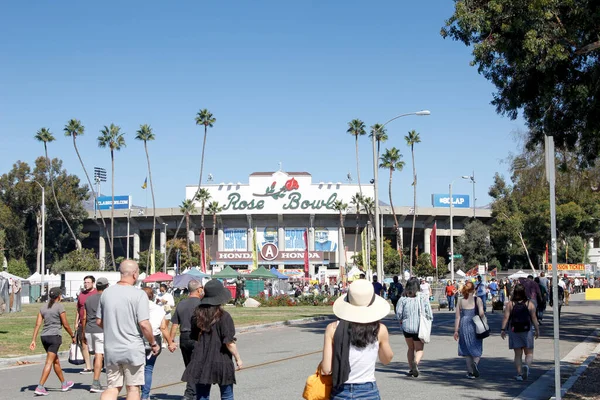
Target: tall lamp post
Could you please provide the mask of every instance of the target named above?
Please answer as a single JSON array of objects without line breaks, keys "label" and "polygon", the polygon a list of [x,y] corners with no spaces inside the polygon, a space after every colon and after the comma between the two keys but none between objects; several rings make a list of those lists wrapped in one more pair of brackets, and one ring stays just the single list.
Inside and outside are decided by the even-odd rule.
[{"label": "tall lamp post", "polygon": [[41,295],[43,295],[44,287],[45,263],[45,213],[46,215],[45,206],[45,190],[44,186],[37,181],[33,179],[29,179],[25,182],[33,182],[37,184],[41,188],[42,192],[41,203],[41,226],[42,244],[40,274],[41,272],[41,281],[42,291]]},{"label": "tall lamp post", "polygon": [[[376,134],[372,134],[373,167],[373,178],[374,192],[375,214],[375,225],[376,263],[377,274],[380,282],[383,282],[384,277],[382,261],[381,236],[379,215],[378,182],[378,166],[379,160],[377,159],[376,142]],[[421,116],[426,116],[430,115],[429,109],[416,112],[401,114],[389,120],[380,126],[380,130],[389,123],[399,118],[412,115]]]},{"label": "tall lamp post", "polygon": [[454,181],[449,184],[449,190],[450,210],[449,214],[450,224],[450,263],[451,281],[454,282],[454,256],[453,233],[453,210],[452,189]]},{"label": "tall lamp post", "polygon": [[163,252],[163,248],[161,246],[161,252],[163,253],[164,259],[164,268],[163,272],[166,273],[167,273],[167,254],[166,250],[167,236],[167,229],[168,223],[165,223],[163,222],[165,237],[165,247]]},{"label": "tall lamp post", "polygon": [[475,220],[476,216],[476,205],[475,188],[476,180],[475,182],[474,170],[472,174],[473,175],[467,176],[469,175],[462,176],[462,179],[470,180],[472,184],[473,188],[473,217]]}]

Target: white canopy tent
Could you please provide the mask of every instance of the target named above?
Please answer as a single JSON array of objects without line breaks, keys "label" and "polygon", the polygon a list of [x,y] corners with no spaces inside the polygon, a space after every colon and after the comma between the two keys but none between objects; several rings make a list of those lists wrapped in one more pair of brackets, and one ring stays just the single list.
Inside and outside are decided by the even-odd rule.
[{"label": "white canopy tent", "polygon": [[0,272],[0,276],[1,276],[6,279],[11,279],[21,281],[25,281],[26,279],[9,273],[5,271],[1,271],[3,272]]},{"label": "white canopy tent", "polygon": [[465,277],[466,277],[465,271],[464,273],[461,269],[460,269],[456,271],[456,275],[457,275],[464,278]]},{"label": "white canopy tent", "polygon": [[521,278],[525,278],[530,274],[520,270],[508,276],[509,279],[516,279]]},{"label": "white canopy tent", "polygon": [[[60,275],[52,274],[48,274],[44,275],[44,282],[47,283],[60,283],[61,279]],[[42,275],[38,272],[36,272],[26,279],[32,284],[41,283],[41,281]]]}]

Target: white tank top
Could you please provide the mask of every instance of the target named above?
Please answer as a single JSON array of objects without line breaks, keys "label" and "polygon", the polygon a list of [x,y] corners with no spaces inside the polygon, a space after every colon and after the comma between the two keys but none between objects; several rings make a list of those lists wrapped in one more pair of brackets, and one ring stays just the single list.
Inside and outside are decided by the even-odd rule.
[{"label": "white tank top", "polygon": [[375,365],[377,360],[379,347],[378,341],[377,341],[361,349],[357,348],[350,344],[349,355],[350,371],[348,379],[345,383],[360,383],[375,382]]}]

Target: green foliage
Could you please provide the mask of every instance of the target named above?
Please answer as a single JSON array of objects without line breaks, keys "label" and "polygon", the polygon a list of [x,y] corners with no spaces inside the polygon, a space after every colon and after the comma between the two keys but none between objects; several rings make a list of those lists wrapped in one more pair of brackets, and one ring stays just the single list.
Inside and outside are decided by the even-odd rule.
[{"label": "green foliage", "polygon": [[290,307],[297,306],[314,306],[333,305],[338,296],[331,296],[320,294],[316,295],[312,294],[306,295],[302,295],[298,297],[291,297],[287,295],[279,295],[266,298],[262,291],[258,296],[252,298],[256,300],[264,307],[277,307],[286,306]]},{"label": "green foliage", "polygon": [[[431,254],[427,253],[423,253],[419,255],[416,261],[416,265],[413,267],[413,275],[419,277],[436,276],[436,271],[432,264],[431,259]],[[446,265],[444,257],[437,257],[438,276],[441,280],[448,272],[448,269]]]},{"label": "green foliage", "polygon": [[599,72],[600,18],[597,2],[568,0],[561,1],[549,0],[528,1],[502,0],[485,1],[455,0],[455,12],[447,21],[441,33],[465,44],[473,49],[472,65],[477,66],[479,73],[494,84],[497,89],[492,102],[498,113],[507,115],[514,120],[521,111],[530,128],[529,143],[542,143],[545,134],[553,135],[559,148],[575,150],[587,161],[594,161],[600,153],[600,121],[598,117],[598,99],[600,95],[600,87],[597,82]]},{"label": "green foliage", "polygon": [[[383,257],[383,266],[385,275],[396,275],[402,273],[400,257],[396,249],[391,246],[391,240],[384,240]],[[376,258],[375,241],[371,241],[370,264],[371,268],[375,271],[376,263]],[[364,270],[362,255],[362,252],[357,252],[352,258],[355,265]]]},{"label": "green foliage", "polygon": [[[139,254],[138,264],[141,271],[145,271],[149,275],[150,267],[148,264],[148,254],[149,250],[144,251],[140,251]],[[159,250],[155,250],[155,271],[162,270],[164,265],[164,256]],[[119,261],[116,262],[119,263]]]},{"label": "green foliage", "polygon": [[24,259],[10,259],[8,262],[8,273],[24,278],[30,277],[30,271]]},{"label": "green foliage", "polygon": [[172,247],[174,251],[170,255],[168,261],[168,265],[174,265],[176,261],[176,254],[177,250],[180,250],[180,264],[182,269],[189,267],[195,266],[199,266],[201,257],[200,248],[199,244],[195,243],[190,243],[190,252],[191,258],[188,258],[186,247],[186,239],[172,239],[167,242],[167,245]]},{"label": "green foliage", "polygon": [[60,260],[53,263],[51,269],[53,274],[60,274],[66,271],[96,271],[100,270],[100,262],[92,249],[83,249],[80,251],[73,251],[67,254]]},{"label": "green foliage", "polygon": [[5,229],[0,229],[0,266],[4,265],[5,257],[4,255],[6,238],[6,234],[4,230]]},{"label": "green foliage", "polygon": [[455,260],[454,264],[455,268],[470,269],[480,264],[484,264],[492,259],[494,250],[490,243],[489,233],[489,228],[480,221],[476,220],[468,223],[465,227],[465,232],[463,236],[460,236],[456,242],[455,250],[455,254],[461,254],[463,258]]}]

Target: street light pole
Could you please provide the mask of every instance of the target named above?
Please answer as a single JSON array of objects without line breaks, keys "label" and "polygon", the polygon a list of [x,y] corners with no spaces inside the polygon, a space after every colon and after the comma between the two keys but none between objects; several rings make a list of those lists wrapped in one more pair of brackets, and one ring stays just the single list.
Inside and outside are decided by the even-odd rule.
[{"label": "street light pole", "polygon": [[450,263],[451,281],[454,282],[454,255],[453,234],[453,205],[452,192],[452,188],[454,181],[452,181],[449,186],[450,213]]},{"label": "street light pole", "polygon": [[167,273],[167,254],[166,250],[167,236],[167,229],[168,223],[163,223],[165,235],[165,247],[164,252],[163,252],[163,248],[161,248],[161,253],[162,251],[163,253],[164,259],[164,273]]},{"label": "street light pole", "polygon": [[475,188],[476,180],[475,182],[474,170],[471,176],[464,175],[466,176],[462,176],[463,179],[466,179],[471,181],[473,188],[473,217],[475,220],[476,216],[476,203]]},{"label": "street light pole", "polygon": [[[383,282],[384,277],[383,264],[383,253],[381,247],[381,241],[380,222],[379,217],[380,213],[379,208],[378,183],[378,162],[376,148],[376,136],[375,131],[372,136],[373,167],[373,180],[374,192],[375,214],[374,218],[375,228],[376,262],[376,269],[379,282]],[[383,129],[387,124],[399,118],[412,115],[421,116],[431,115],[429,109],[416,112],[401,114],[393,118],[382,124],[379,130]]]}]

